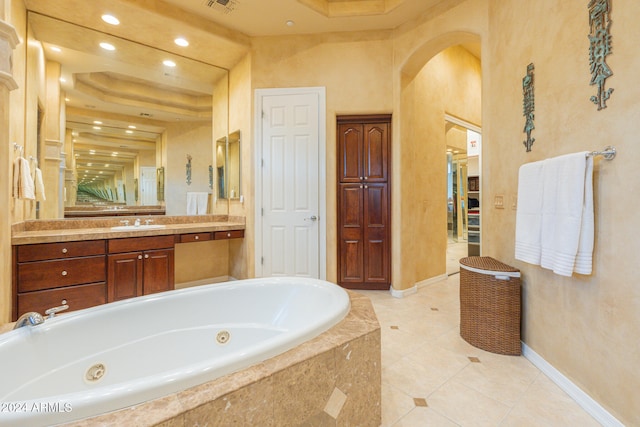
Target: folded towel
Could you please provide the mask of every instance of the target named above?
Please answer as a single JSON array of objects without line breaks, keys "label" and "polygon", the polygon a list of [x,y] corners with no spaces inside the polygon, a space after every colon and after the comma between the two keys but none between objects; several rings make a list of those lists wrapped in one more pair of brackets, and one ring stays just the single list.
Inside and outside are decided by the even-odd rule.
[{"label": "folded towel", "polygon": [[[574,270],[582,232],[587,165],[588,160],[592,164],[592,158],[586,156],[587,152],[580,152],[545,160],[544,166],[541,247],[541,266],[552,270],[557,274],[565,276],[571,276]],[[593,225],[585,227],[584,233],[585,251],[588,251],[589,239],[593,240]],[[591,211],[593,206],[591,201]]]},{"label": "folded towel", "polygon": [[593,156],[588,156],[585,173],[585,182],[584,197],[582,221],[580,233],[580,237],[574,271],[580,274],[592,274],[592,266],[594,243],[595,228],[594,223],[593,184]]},{"label": "folded towel", "polygon": [[18,199],[29,200],[35,200],[34,183],[33,178],[32,180],[29,163],[24,157],[19,157],[15,159],[13,167],[13,197]]},{"label": "folded towel", "polygon": [[45,201],[46,199],[42,173],[41,169],[36,166],[35,173],[35,194],[36,200],[41,201]]},{"label": "folded towel", "polygon": [[522,165],[519,170],[517,201],[516,224],[515,258],[531,264],[540,265],[541,247],[542,207],[544,161],[540,161]]},{"label": "folded towel", "polygon": [[198,211],[197,197],[197,193],[193,192],[187,192],[187,215],[196,215]]},{"label": "folded towel", "polygon": [[208,213],[208,193],[206,192],[200,192],[196,194],[197,204],[197,214],[200,215],[204,215]]}]

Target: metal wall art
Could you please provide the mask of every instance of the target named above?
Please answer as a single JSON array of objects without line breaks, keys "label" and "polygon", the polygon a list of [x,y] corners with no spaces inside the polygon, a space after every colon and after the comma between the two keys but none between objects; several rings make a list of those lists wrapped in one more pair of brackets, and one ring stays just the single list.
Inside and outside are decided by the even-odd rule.
[{"label": "metal wall art", "polygon": [[523,90],[523,114],[525,118],[525,122],[524,131],[527,135],[527,139],[523,143],[529,153],[535,140],[531,135],[534,128],[535,130],[534,119],[535,102],[534,95],[534,64],[530,63],[527,67],[527,73],[522,82]]},{"label": "metal wall art", "polygon": [[592,102],[598,106],[598,110],[606,108],[606,101],[610,98],[613,88],[605,89],[605,83],[607,78],[614,74],[606,62],[606,58],[611,52],[611,40],[610,29],[611,23],[610,14],[611,0],[590,0],[588,8],[589,10],[590,34],[589,33],[590,46],[589,57],[591,77],[590,85],[597,85],[598,89],[598,93],[590,98]]},{"label": "metal wall art", "polygon": [[188,154],[187,153],[186,173],[186,181],[187,185],[190,185],[192,181],[192,169],[191,165],[192,161],[192,156]]}]

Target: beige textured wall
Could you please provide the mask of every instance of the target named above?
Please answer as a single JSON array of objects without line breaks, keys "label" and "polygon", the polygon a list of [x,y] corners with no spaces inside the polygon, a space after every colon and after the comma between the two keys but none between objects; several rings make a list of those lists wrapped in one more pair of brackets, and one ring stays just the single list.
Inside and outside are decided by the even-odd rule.
[{"label": "beige textured wall", "polygon": [[460,46],[454,46],[443,51],[431,59],[414,78],[403,86],[400,123],[402,136],[399,141],[401,153],[400,168],[393,176],[399,175],[402,184],[400,197],[395,200],[401,207],[401,217],[394,220],[401,230],[402,245],[393,252],[402,255],[394,258],[394,275],[399,269],[401,276],[394,276],[393,285],[395,289],[406,289],[421,281],[444,275],[446,271],[447,224],[447,183],[445,113],[455,116],[477,125],[481,125],[481,72],[479,59]]},{"label": "beige textured wall", "polygon": [[[638,165],[640,161],[637,126],[640,119],[638,73],[640,58],[638,54],[640,3],[636,0],[614,0],[612,11],[613,54],[606,59],[615,74],[606,85],[615,89],[606,109],[599,111],[588,99],[597,92],[589,83],[588,41],[589,25],[587,2],[562,2],[543,0],[533,3],[516,0],[491,0],[490,26],[493,30],[486,60],[493,65],[485,90],[492,97],[485,112],[485,121],[492,124],[484,146],[484,252],[520,268],[524,279],[524,309],[523,336],[525,343],[599,402],[626,425],[640,425],[638,387],[640,376],[636,363],[640,355],[640,291],[636,277],[637,262],[640,251],[640,228],[637,223],[640,200],[632,193],[638,184]],[[619,155],[612,162],[596,159],[594,180],[596,240],[593,275],[564,278],[543,269],[514,260],[515,211],[511,209],[493,209],[489,206],[496,195],[505,195],[506,201],[517,193],[517,170],[522,164],[576,151],[601,149],[608,144],[616,145]],[[535,64],[535,142],[530,153],[524,151],[521,81],[530,62]]]},{"label": "beige textured wall", "polygon": [[253,238],[248,236],[254,236],[255,202],[254,184],[255,176],[255,168],[252,127],[252,106],[253,100],[251,88],[251,54],[247,54],[229,73],[229,128],[230,132],[240,131],[241,136],[240,151],[241,173],[241,193],[244,201],[235,200],[229,201],[229,216],[244,216],[246,221],[245,239],[234,239],[229,242],[229,274],[233,277],[239,279],[254,277],[255,273]]},{"label": "beige textured wall", "polygon": [[[212,137],[212,128],[209,123],[195,123],[182,122],[173,124],[168,124],[166,128],[167,140],[167,153],[165,173],[165,189],[166,215],[186,215],[186,208],[187,192],[209,192],[209,172],[208,167],[213,163],[213,155],[211,143]],[[191,155],[191,185],[186,184],[186,176],[187,155]],[[209,200],[209,210],[211,210],[211,200]]]},{"label": "beige textured wall", "polygon": [[[392,70],[392,44],[388,32],[351,35],[337,34],[288,37],[270,37],[255,39],[253,45],[253,54],[252,80],[253,88],[303,87],[326,86],[327,120],[326,127],[327,224],[327,280],[337,281],[336,238],[336,115],[347,114],[388,113],[392,111],[393,105]],[[254,244],[253,237],[249,237],[251,248]]]}]

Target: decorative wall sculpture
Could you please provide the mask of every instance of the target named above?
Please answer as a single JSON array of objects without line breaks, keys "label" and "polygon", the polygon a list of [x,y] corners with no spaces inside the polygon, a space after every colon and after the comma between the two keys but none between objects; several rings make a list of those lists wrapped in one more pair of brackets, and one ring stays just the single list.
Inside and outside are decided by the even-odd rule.
[{"label": "decorative wall sculpture", "polygon": [[192,156],[188,154],[187,153],[186,173],[186,181],[187,185],[190,185],[192,181]]},{"label": "decorative wall sculpture", "polygon": [[523,85],[523,114],[525,118],[525,122],[524,131],[528,138],[522,143],[526,146],[526,151],[530,152],[535,139],[531,135],[534,128],[535,130],[534,119],[535,102],[534,95],[534,70],[535,68],[533,62],[527,66],[527,73],[523,80],[522,87]]},{"label": "decorative wall sculpture", "polygon": [[610,13],[610,0],[590,0],[589,5],[589,11],[590,33],[589,35],[590,45],[589,57],[591,77],[590,85],[597,85],[598,93],[590,98],[592,102],[598,106],[598,110],[606,108],[606,101],[610,98],[613,88],[605,89],[606,79],[614,74],[606,62],[606,58],[611,52],[611,41],[610,28],[611,24]]}]

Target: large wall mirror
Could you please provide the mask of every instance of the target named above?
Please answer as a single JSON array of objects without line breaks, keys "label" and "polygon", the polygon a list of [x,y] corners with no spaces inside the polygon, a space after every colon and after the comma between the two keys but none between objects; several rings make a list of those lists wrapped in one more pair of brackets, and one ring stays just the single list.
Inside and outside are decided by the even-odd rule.
[{"label": "large wall mirror", "polygon": [[[218,182],[211,183],[209,171],[215,161],[214,150],[216,140],[228,136],[228,70],[207,63],[171,53],[33,12],[28,12],[29,44],[37,47],[27,65],[29,76],[41,75],[43,81],[51,64],[60,68],[61,119],[65,122],[64,151],[66,158],[66,173],[63,178],[65,211],[78,210],[89,206],[106,208],[156,206],[168,215],[185,215],[187,191],[207,192],[211,193],[209,213],[228,214],[228,199],[214,197]],[[27,83],[27,91],[40,99],[49,96],[32,76]],[[190,183],[184,180],[186,158],[192,158]]]}]

